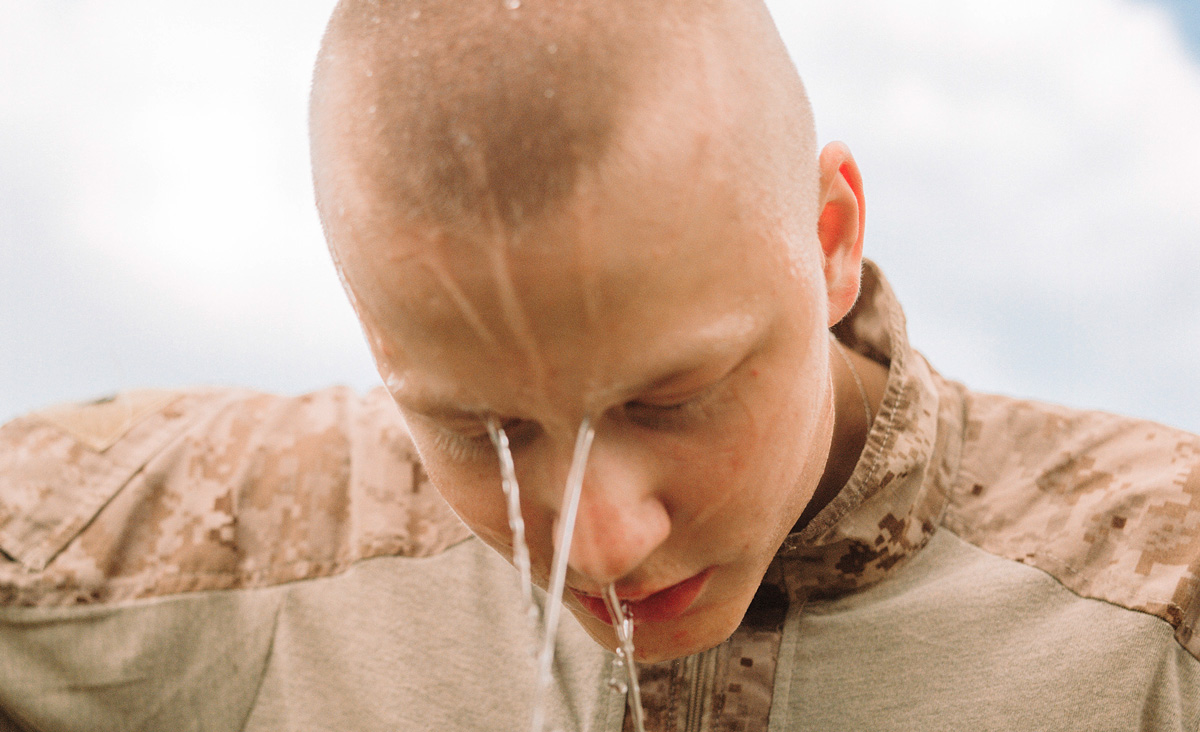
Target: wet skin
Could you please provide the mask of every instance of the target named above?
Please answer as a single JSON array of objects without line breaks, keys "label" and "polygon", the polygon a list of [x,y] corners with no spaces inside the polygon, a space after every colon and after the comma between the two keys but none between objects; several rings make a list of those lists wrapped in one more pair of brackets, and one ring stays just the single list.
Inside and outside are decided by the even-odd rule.
[{"label": "wet skin", "polygon": [[[485,426],[489,415],[502,422],[512,444],[535,582],[547,586],[554,531],[578,426],[589,415],[596,431],[584,479],[566,586],[596,597],[611,582],[622,597],[637,600],[708,572],[687,610],[636,624],[637,659],[654,661],[691,654],[722,642],[737,627],[778,547],[819,488],[840,484],[857,448],[838,449],[840,474],[827,473],[837,411],[863,413],[855,385],[831,360],[828,328],[849,310],[857,290],[861,251],[861,188],[852,159],[842,146],[830,146],[813,165],[817,200],[796,205],[796,213],[766,210],[722,140],[738,139],[710,117],[701,124],[630,126],[623,149],[638,153],[585,173],[568,203],[511,233],[482,227],[469,236],[399,224],[359,228],[353,244],[340,247],[339,259],[382,375],[403,413],[428,474],[451,507],[482,540],[510,559],[512,547],[498,461]],[[691,110],[746,106],[693,98],[657,100],[646,119],[695,120]],[[569,591],[563,600],[590,634],[607,649],[617,646],[615,632]],[[374,212],[386,207],[386,195],[362,181],[355,198]],[[853,441],[843,419],[837,440],[841,448]],[[734,96],[736,84],[702,93]]]},{"label": "wet skin", "polygon": [[[511,558],[510,536],[496,457],[485,429],[486,414],[500,418],[512,441],[536,582],[546,585],[556,519],[576,431],[584,415],[592,415],[596,428],[571,553],[568,587],[596,596],[611,581],[623,596],[637,599],[710,570],[705,587],[685,613],[668,621],[639,623],[635,636],[639,659],[649,661],[686,655],[720,643],[738,625],[772,556],[817,489],[826,465],[835,421],[827,328],[832,318],[824,269],[797,261],[787,241],[738,206],[738,195],[694,148],[659,161],[658,175],[589,188],[563,214],[537,223],[504,245],[431,237],[410,248],[377,255],[377,265],[354,276],[362,316],[381,368],[405,417],[429,474],[451,506],[485,542]],[[593,638],[611,649],[615,633],[568,592],[565,601]]]}]

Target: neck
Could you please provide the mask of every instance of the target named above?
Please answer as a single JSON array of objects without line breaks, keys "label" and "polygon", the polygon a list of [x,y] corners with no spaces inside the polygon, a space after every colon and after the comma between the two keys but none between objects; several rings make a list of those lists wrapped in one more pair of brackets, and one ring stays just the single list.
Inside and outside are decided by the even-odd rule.
[{"label": "neck", "polygon": [[830,365],[833,377],[835,417],[831,448],[824,472],[816,490],[793,530],[800,530],[837,495],[850,479],[865,445],[870,428],[864,406],[864,393],[871,415],[877,415],[887,381],[887,368],[849,349],[843,349],[847,359],[837,353],[838,344],[830,343]]}]

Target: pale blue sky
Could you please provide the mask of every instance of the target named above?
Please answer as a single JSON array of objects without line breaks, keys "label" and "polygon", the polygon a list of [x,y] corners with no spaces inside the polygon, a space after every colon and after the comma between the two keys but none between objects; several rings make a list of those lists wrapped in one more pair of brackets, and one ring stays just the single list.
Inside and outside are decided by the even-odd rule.
[{"label": "pale blue sky", "polygon": [[[864,170],[868,194],[867,252],[883,265],[906,306],[913,343],[942,371],[977,388],[1138,415],[1200,431],[1200,287],[1200,139],[1200,4],[1190,0],[1020,0],[984,5],[959,0],[808,2],[778,0],[772,8],[811,92],[821,138],[847,140]],[[304,124],[306,80],[330,0],[162,2],[147,0],[8,0],[0,5],[0,420],[54,402],[87,398],[130,387],[222,383],[292,393],[342,382],[364,390],[378,381],[327,260],[311,203]]]},{"label": "pale blue sky", "polygon": [[1174,16],[1181,32],[1185,37],[1190,49],[1193,54],[1200,56],[1200,3],[1195,0],[1146,0],[1150,2],[1155,2],[1169,10]]}]

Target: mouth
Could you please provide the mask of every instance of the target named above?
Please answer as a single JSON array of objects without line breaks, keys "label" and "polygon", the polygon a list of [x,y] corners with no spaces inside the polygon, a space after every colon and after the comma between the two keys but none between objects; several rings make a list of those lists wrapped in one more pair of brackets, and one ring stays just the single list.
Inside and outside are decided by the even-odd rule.
[{"label": "mouth", "polygon": [[[692,605],[705,586],[713,571],[711,567],[692,577],[636,600],[621,597],[622,602],[628,605],[635,624],[666,622],[677,618],[685,613]],[[613,624],[604,602],[601,598],[572,589],[572,592],[586,610],[605,623]]]}]

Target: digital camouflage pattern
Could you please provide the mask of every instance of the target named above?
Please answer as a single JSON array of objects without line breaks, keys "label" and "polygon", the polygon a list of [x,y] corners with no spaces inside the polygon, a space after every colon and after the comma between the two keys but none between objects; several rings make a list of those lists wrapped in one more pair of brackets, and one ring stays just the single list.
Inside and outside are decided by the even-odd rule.
[{"label": "digital camouflage pattern", "polygon": [[[743,621],[730,638],[713,649],[687,658],[656,664],[638,664],[647,730],[666,732],[764,732],[768,729],[784,625],[790,602],[777,564],[772,564]],[[633,732],[635,728],[631,714],[627,711],[622,732]]]},{"label": "digital camouflage pattern", "polygon": [[201,390],[175,393],[137,392],[67,409],[60,408],[14,420],[0,430],[0,548],[11,561],[0,563],[0,604],[41,606],[115,602],[184,592],[257,587],[335,574],[362,559],[384,555],[428,556],[470,536],[440,498],[421,469],[403,423],[389,396],[380,388],[362,398],[341,387],[292,399],[232,390]]},{"label": "digital camouflage pattern", "polygon": [[921,548],[940,524],[957,474],[962,449],[963,391],[959,385],[940,378],[920,355],[908,348],[903,315],[886,283],[870,264],[865,272],[862,294],[850,316],[835,332],[844,344],[890,366],[885,392],[858,463],[847,485],[809,524],[787,538],[778,556],[794,601],[813,595],[833,595],[875,583]]},{"label": "digital camouflage pattern", "polygon": [[779,558],[799,560],[787,574],[794,594],[845,592],[876,581],[922,546],[940,525],[988,552],[1042,569],[1078,595],[1154,615],[1171,624],[1180,643],[1200,659],[1195,630],[1200,608],[1200,437],[1155,423],[969,391],[937,375],[907,343],[902,312],[889,286],[873,265],[867,265],[862,298],[851,318],[838,327],[838,336],[850,346],[891,365],[885,396],[862,457],[848,486],[803,531],[788,538]]},{"label": "digital camouflage pattern", "polygon": [[1085,412],[985,395],[972,395],[969,404],[965,457],[945,526],[986,551],[1042,569],[1077,594],[1158,616],[1174,627],[1176,638],[1192,655],[1200,658],[1200,636],[1196,632],[1200,608],[1200,438],[1157,424],[1096,412]]},{"label": "digital camouflage pattern", "polygon": [[[860,302],[834,332],[842,343],[890,367],[885,394],[856,469],[846,487],[809,524],[786,539],[768,576],[781,576],[790,602],[800,608],[811,597],[840,595],[878,582],[922,548],[941,525],[991,553],[1043,569],[1077,594],[1156,615],[1171,624],[1179,642],[1200,659],[1200,640],[1194,637],[1200,603],[1200,437],[1147,422],[974,393],[940,377],[908,343],[903,312],[877,266],[866,263]],[[663,720],[662,730],[766,729],[767,714],[739,714],[737,706],[722,709],[718,696],[702,704],[709,712],[702,726],[688,726],[681,711],[698,702],[685,694],[704,667],[677,661],[643,669],[650,681],[644,700],[650,717]],[[750,662],[774,669],[769,650]]]},{"label": "digital camouflage pattern", "polygon": [[[878,268],[867,263],[860,302],[834,332],[843,343],[890,367],[885,394],[857,468],[844,490],[808,524],[786,539],[744,624],[727,643],[690,659],[643,667],[644,699],[653,730],[766,730],[778,657],[781,617],[812,599],[845,595],[881,582],[909,562],[937,531],[949,531],[988,553],[1042,570],[1073,593],[1161,619],[1192,657],[1200,659],[1200,641],[1195,632],[1200,606],[1200,438],[1153,423],[976,393],[940,377],[908,344],[902,311]],[[66,406],[23,417],[0,428],[0,607],[120,606],[134,600],[201,591],[249,589],[338,575],[364,559],[383,556],[432,557],[470,536],[427,481],[396,409],[381,388],[361,397],[337,388],[290,399],[224,388],[173,392],[133,392],[90,404]]]}]

